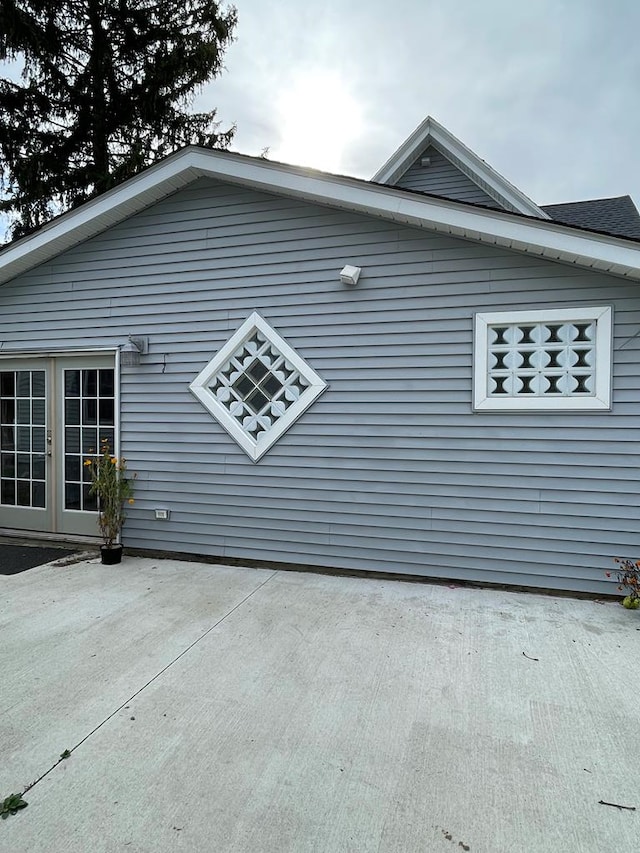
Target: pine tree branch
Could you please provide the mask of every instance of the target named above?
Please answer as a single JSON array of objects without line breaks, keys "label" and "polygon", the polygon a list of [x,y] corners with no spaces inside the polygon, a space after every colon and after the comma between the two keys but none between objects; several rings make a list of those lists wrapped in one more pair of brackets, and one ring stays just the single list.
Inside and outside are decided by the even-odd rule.
[{"label": "pine tree branch", "polygon": [[224,51],[232,39],[236,20],[235,8],[223,9],[210,0],[63,0],[1,0],[0,5],[0,57],[20,57],[24,60],[23,85],[0,79],[0,171],[4,196],[2,209],[15,217],[14,236],[38,226],[55,212],[80,203],[187,143],[228,146],[234,128],[221,133],[214,112],[192,114],[187,111],[196,90],[221,71]]}]

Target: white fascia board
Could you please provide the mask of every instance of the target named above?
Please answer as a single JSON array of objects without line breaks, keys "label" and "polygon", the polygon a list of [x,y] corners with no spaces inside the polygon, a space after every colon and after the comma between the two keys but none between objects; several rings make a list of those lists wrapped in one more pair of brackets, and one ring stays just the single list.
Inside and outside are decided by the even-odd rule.
[{"label": "white fascia board", "polygon": [[412,193],[392,187],[234,154],[197,148],[187,148],[96,199],[60,217],[33,235],[8,246],[0,255],[0,284],[135,213],[199,177],[208,177],[272,193],[379,217],[392,221],[512,249],[640,280],[640,243],[605,235],[592,234],[545,220],[520,217],[507,212],[491,210],[445,199]]},{"label": "white fascia board", "polygon": [[462,203],[419,195],[348,178],[343,178],[317,172],[298,170],[263,161],[248,162],[231,157],[212,160],[209,152],[197,150],[194,162],[199,172],[215,178],[248,185],[268,192],[281,193],[309,201],[343,208],[487,243],[495,244],[562,261],[610,271],[614,267],[621,274],[640,279],[640,243],[634,244],[621,238],[612,238],[584,232],[544,220],[520,218],[504,212],[469,206]]},{"label": "white fascia board", "polygon": [[475,183],[500,203],[510,206],[517,212],[548,220],[552,218],[516,187],[479,157],[448,130],[431,117],[427,117],[374,176],[371,181],[393,185],[407,170],[427,145],[431,144],[455,165]]},{"label": "white fascia board", "polygon": [[431,135],[432,119],[429,115],[410,135],[398,148],[376,173],[371,178],[372,182],[387,184],[394,184],[410,166],[417,157],[422,147],[426,145]]},{"label": "white fascia board", "polygon": [[47,261],[57,254],[90,238],[167,196],[199,177],[197,173],[181,167],[183,159],[188,159],[189,149],[185,149],[81,206],[57,217],[30,236],[26,236],[0,251],[0,284],[28,269]]},{"label": "white fascia board", "polygon": [[527,196],[477,155],[462,142],[445,128],[434,121],[433,125],[432,134],[436,147],[445,149],[442,153],[447,154],[465,173],[472,180],[489,190],[491,194],[505,200],[515,207],[516,211],[528,215],[539,217],[550,221],[550,216],[538,206]]}]

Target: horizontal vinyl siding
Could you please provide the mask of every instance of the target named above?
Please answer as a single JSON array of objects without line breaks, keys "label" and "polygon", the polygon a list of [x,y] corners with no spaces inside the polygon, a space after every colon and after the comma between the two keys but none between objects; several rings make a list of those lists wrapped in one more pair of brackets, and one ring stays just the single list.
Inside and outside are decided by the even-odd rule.
[{"label": "horizontal vinyl siding", "polygon": [[[640,302],[636,284],[490,247],[200,179],[196,184],[0,288],[0,340],[4,350],[37,343],[52,347],[117,345],[130,334],[149,335],[149,351],[139,368],[122,370],[122,441],[131,471],[137,471],[136,503],[125,527],[125,542],[132,546],[250,559],[590,591],[611,590],[602,577],[616,555],[637,555],[640,502],[637,490]],[[615,323],[613,411],[582,414],[472,413],[472,332],[474,311],[613,304]],[[254,465],[187,389],[192,379],[255,309],[328,381],[329,388],[259,462]],[[358,287],[346,289],[337,278],[345,262],[364,267]],[[153,507],[170,507],[170,522],[155,522]]]},{"label": "horizontal vinyl siding", "polygon": [[[481,204],[498,209],[502,208],[496,201],[453,164],[441,153],[430,146],[416,161],[395,183],[400,188],[430,193],[460,201]],[[421,160],[425,157],[429,157],[431,161],[429,166],[421,166]]]}]

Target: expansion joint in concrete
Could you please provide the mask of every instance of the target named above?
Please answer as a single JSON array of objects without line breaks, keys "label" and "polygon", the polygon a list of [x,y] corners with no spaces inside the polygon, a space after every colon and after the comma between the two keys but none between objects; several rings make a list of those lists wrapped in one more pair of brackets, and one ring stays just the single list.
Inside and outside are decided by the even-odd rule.
[{"label": "expansion joint in concrete", "polygon": [[101,729],[111,719],[128,705],[197,645],[210,633],[231,616],[278,574],[278,571],[274,571],[271,575],[230,609],[160,670],[141,687],[107,716],[77,743],[73,747],[66,749],[59,759],[48,769],[24,789],[23,794],[27,793],[52,772],[57,766],[68,758],[77,749]]}]

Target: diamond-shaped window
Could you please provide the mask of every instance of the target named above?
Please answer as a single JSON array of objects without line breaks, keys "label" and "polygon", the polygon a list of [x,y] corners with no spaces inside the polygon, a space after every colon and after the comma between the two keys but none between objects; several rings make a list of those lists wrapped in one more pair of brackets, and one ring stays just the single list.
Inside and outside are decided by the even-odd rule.
[{"label": "diamond-shaped window", "polygon": [[325,388],[326,384],[315,372],[269,325],[259,314],[253,313],[191,383],[190,390],[250,457],[256,462],[273,444],[304,412]]}]

